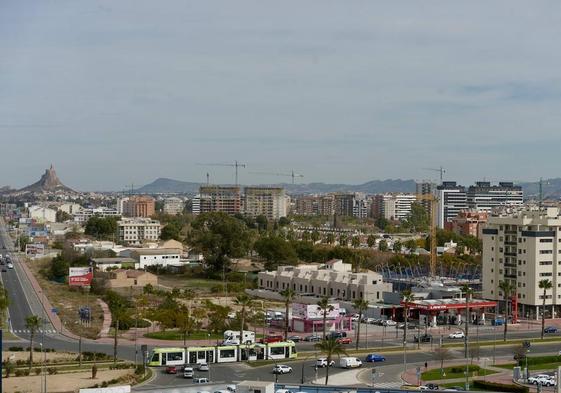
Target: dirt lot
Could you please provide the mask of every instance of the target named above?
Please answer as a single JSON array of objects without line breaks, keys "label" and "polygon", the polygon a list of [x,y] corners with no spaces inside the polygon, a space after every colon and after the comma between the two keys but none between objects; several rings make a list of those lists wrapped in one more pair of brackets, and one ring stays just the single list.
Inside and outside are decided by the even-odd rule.
[{"label": "dirt lot", "polygon": [[[103,322],[103,313],[101,308],[97,302],[95,295],[88,295],[78,289],[71,288],[66,284],[62,284],[47,280],[39,271],[47,266],[50,262],[45,259],[26,261],[53,306],[59,308],[59,316],[67,328],[76,334],[80,334],[88,338],[97,338]],[[79,308],[89,304],[92,311],[92,322],[90,327],[82,326],[79,321],[78,312]]]},{"label": "dirt lot", "polygon": [[[49,360],[75,360],[78,355],[77,353],[55,352],[47,352],[45,357]],[[2,353],[3,359],[7,359],[14,355],[13,361],[22,360],[29,360],[29,351],[3,351]],[[38,361],[40,359],[44,356],[39,352],[34,352],[34,361]]]},{"label": "dirt lot", "polygon": [[[54,392],[76,392],[81,388],[91,387],[96,384],[101,384],[102,382],[121,377],[133,372],[130,370],[106,370],[98,371],[96,380],[91,380],[91,372],[86,372],[49,375],[47,375],[47,390],[49,393]],[[41,376],[30,376],[28,377],[11,377],[3,379],[3,387],[5,392],[40,393]]]}]

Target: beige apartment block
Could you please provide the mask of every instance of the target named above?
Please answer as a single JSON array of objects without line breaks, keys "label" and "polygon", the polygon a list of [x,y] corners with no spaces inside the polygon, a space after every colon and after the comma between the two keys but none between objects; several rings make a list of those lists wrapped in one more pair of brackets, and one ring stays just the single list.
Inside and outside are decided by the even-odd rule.
[{"label": "beige apartment block", "polygon": [[514,296],[517,305],[519,317],[537,318],[541,316],[541,310],[543,302],[543,289],[538,288],[540,280],[546,279],[552,281],[552,289],[546,291],[546,317],[559,316],[561,311],[561,219],[558,208],[549,208],[538,210],[521,210],[490,216],[486,226],[482,231],[483,247],[482,264],[483,298],[500,301],[502,311],[505,305],[502,292],[499,288],[500,281],[508,281],[514,285],[516,289]]}]

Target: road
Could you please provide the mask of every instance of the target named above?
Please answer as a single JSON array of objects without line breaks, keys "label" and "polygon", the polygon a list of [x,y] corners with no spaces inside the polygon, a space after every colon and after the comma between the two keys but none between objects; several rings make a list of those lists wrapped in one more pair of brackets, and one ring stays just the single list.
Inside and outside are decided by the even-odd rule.
[{"label": "road", "polygon": [[[13,244],[0,220],[0,252],[4,255],[10,254],[15,268],[1,272],[0,277],[10,297],[9,314],[10,329],[19,337],[25,340],[30,340],[25,321],[26,316],[35,314],[44,318],[48,310],[44,310],[20,264],[23,263],[12,253]],[[226,383],[244,380],[260,380],[275,381],[275,376],[271,373],[272,365],[254,367],[246,364],[236,363],[234,364],[212,364],[210,373],[212,380]],[[303,381],[308,383],[325,375],[325,369],[315,370],[314,363],[319,354],[313,351],[313,343],[298,343],[301,359],[290,363],[294,371],[290,374],[278,376],[278,382],[296,384]],[[37,336],[36,343],[42,342],[45,348],[52,348],[65,351],[78,351],[78,341],[62,335],[48,321]],[[399,374],[404,360],[402,352],[389,352],[383,365],[377,363],[376,368],[389,370],[382,376],[383,382],[393,386],[399,383]],[[157,376],[146,388],[183,386],[188,382],[180,376],[164,374],[161,370],[157,370]],[[382,346],[399,345],[401,341],[402,331],[398,330],[398,338],[396,339],[394,329],[387,329],[383,342],[379,334],[376,340],[369,339],[368,345],[383,350]],[[407,360],[409,365],[414,364],[419,365],[432,360],[433,356],[430,350],[430,345],[424,345],[424,351],[408,351]],[[105,344],[89,340],[83,340],[82,351],[103,352],[112,355],[113,348],[111,344]],[[502,328],[480,327],[479,332],[479,340],[484,341],[502,337]],[[120,345],[118,356],[132,362],[135,358],[135,348],[130,345]],[[561,343],[550,343],[548,344],[534,344],[535,349],[543,347],[541,353],[551,352],[556,354],[561,348]],[[515,338],[539,337],[540,331],[511,331],[507,337]],[[512,348],[497,346],[495,356],[512,358]],[[480,357],[493,358],[493,347],[486,347],[480,349]],[[459,347],[452,350],[456,358],[463,358],[463,349]],[[443,342],[462,342],[462,340],[451,340],[447,338],[448,331],[442,331]],[[335,375],[345,370],[335,367],[330,370],[330,375]],[[376,334],[376,329],[383,329],[369,325],[370,334]],[[476,330],[474,327],[471,331],[471,339],[475,340]],[[366,364],[364,368],[372,368],[373,364]],[[440,341],[440,336],[435,335],[435,340]],[[363,340],[361,347],[367,343]],[[362,326],[364,332],[367,326]],[[408,335],[417,333],[412,331]]]}]

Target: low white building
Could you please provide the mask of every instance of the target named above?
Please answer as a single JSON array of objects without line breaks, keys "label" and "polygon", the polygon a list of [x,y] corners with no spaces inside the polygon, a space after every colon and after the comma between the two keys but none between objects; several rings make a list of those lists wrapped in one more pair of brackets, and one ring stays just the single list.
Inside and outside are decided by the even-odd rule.
[{"label": "low white building", "polygon": [[119,240],[126,243],[139,245],[145,241],[155,241],[159,240],[161,229],[161,225],[159,221],[148,218],[122,218],[118,223]]},{"label": "low white building", "polygon": [[31,206],[28,208],[29,214],[29,218],[36,221],[41,223],[50,222],[56,222],[56,210],[44,207],[38,206]]},{"label": "low white building", "polygon": [[163,267],[172,266],[179,266],[183,264],[181,260],[181,251],[177,249],[132,249],[130,254],[131,258],[135,260],[138,265],[138,268],[143,269],[149,266],[154,266],[159,265]]},{"label": "low white building", "polygon": [[318,297],[325,296],[345,301],[352,301],[363,298],[371,303],[383,302],[383,292],[392,292],[392,284],[384,282],[381,274],[372,271],[356,273],[352,273],[352,265],[336,259],[321,265],[317,264],[312,264],[296,266],[281,266],[275,271],[267,271],[258,273],[258,288],[278,292],[291,288],[298,294],[305,294]]},{"label": "low white building", "polygon": [[74,203],[63,203],[63,204],[59,206],[59,210],[71,215],[73,215],[79,211],[82,210],[82,206],[78,204]]},{"label": "low white building", "polygon": [[171,215],[176,215],[182,213],[185,205],[183,200],[179,198],[175,197],[169,197],[171,198],[166,198],[163,202],[163,213]]},{"label": "low white building", "polygon": [[84,224],[93,216],[106,217],[116,217],[121,216],[117,210],[117,209],[105,207],[100,207],[96,208],[88,208],[82,209],[78,211],[73,214],[74,219],[75,223]]}]

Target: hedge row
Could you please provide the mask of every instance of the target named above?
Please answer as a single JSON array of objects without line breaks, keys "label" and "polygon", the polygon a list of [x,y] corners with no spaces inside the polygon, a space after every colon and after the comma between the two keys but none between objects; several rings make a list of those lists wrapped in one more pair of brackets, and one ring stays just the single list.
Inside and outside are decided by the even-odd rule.
[{"label": "hedge row", "polygon": [[525,393],[529,393],[529,388],[525,386],[516,385],[510,384],[503,384],[480,380],[476,380],[472,382],[472,386],[479,389],[500,392]]}]

